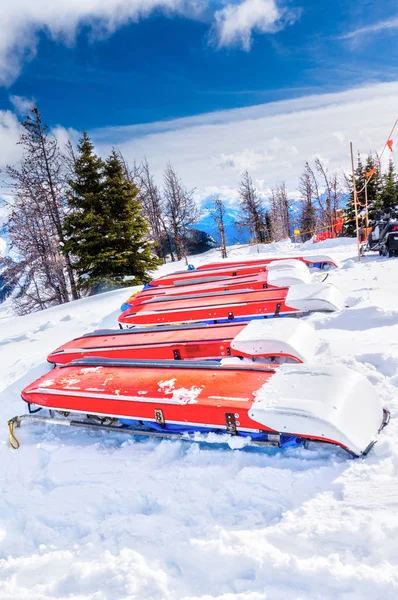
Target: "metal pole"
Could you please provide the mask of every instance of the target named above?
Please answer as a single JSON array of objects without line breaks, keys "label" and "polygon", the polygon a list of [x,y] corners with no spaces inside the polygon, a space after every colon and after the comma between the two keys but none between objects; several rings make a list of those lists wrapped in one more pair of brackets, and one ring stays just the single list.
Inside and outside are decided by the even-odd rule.
[{"label": "metal pole", "polygon": [[358,221],[357,198],[356,184],[354,164],[353,151],[353,146],[351,141],[350,144],[351,159],[352,167],[353,184],[354,200],[355,213],[356,227],[357,244],[358,256],[358,262],[360,262],[360,249],[359,226]]}]

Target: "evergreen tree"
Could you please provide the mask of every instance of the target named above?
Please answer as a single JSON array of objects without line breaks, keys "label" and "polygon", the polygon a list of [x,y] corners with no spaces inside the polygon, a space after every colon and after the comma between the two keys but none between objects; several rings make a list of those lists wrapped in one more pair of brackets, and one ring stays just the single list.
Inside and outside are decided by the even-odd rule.
[{"label": "evergreen tree", "polygon": [[[353,181],[352,176],[347,178],[347,183],[349,188],[350,194],[349,200],[348,200],[344,215],[345,225],[344,231],[347,236],[356,236],[355,206],[354,201]],[[363,165],[360,154],[358,152],[357,165],[355,171],[356,189],[358,191],[365,187],[365,175],[366,171]],[[358,215],[361,211],[361,206],[357,205]],[[358,197],[358,199],[364,206],[364,200]]]},{"label": "evergreen tree", "polygon": [[142,208],[137,198],[137,190],[134,184],[126,175],[124,167],[114,150],[105,163],[95,155],[93,145],[85,132],[79,142],[77,154],[74,165],[74,175],[70,182],[69,206],[70,210],[65,224],[68,235],[64,250],[74,255],[79,288],[90,293],[94,293],[106,287],[114,287],[126,285],[143,283],[151,279],[148,271],[158,266],[158,261],[154,257],[149,243],[145,238],[148,233],[148,223],[141,214]]},{"label": "evergreen tree", "polygon": [[269,243],[273,241],[272,234],[272,223],[269,211],[265,211],[264,213],[265,233],[265,243]]},{"label": "evergreen tree", "polygon": [[[382,181],[379,168],[379,161],[371,154],[369,154],[366,161],[365,168],[365,175],[370,172],[375,168],[377,169],[372,175],[367,178],[367,183],[366,188],[368,204],[368,221],[373,223],[376,218],[376,214],[381,208],[381,193]],[[365,190],[360,195],[359,200],[361,205],[365,205]],[[361,190],[362,188],[356,188]]]},{"label": "evergreen tree", "polygon": [[93,282],[93,270],[102,251],[106,226],[102,195],[103,189],[102,175],[103,169],[103,161],[95,155],[93,144],[85,131],[78,142],[77,153],[74,160],[72,177],[69,181],[70,189],[68,195],[69,212],[65,220],[66,240],[64,246],[64,251],[70,253],[74,258],[74,267],[78,275],[78,284],[79,288],[86,291],[91,289]]},{"label": "evergreen tree", "polygon": [[393,161],[390,159],[388,168],[387,172],[383,175],[382,179],[381,202],[381,206],[382,210],[386,212],[392,210],[397,206],[398,202],[398,185],[396,173]]},{"label": "evergreen tree", "polygon": [[[124,285],[131,285],[131,278],[134,277],[133,285],[149,282],[151,278],[150,271],[155,270],[161,261],[154,255],[152,244],[148,241],[149,223],[142,213],[142,206],[138,199],[138,190],[132,181],[126,178],[123,166],[115,150],[114,149],[105,164],[104,171],[105,178],[103,184],[103,203],[105,210],[107,225],[106,239],[98,266],[96,277],[100,281],[119,286]],[[128,281],[123,280],[127,275]]]}]

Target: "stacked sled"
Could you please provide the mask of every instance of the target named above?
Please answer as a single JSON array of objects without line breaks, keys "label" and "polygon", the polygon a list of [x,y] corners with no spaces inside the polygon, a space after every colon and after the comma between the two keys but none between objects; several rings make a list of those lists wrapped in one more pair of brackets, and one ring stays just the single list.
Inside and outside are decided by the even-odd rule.
[{"label": "stacked sled", "polygon": [[152,281],[143,291],[129,298],[122,307],[123,311],[119,318],[120,327],[126,327],[200,322],[218,323],[289,316],[302,316],[314,311],[329,311],[340,310],[343,305],[341,295],[333,285],[313,281],[307,265],[325,268],[336,264],[325,256],[312,259],[297,258],[288,260],[268,260],[246,261],[238,263],[215,263],[201,267],[196,270],[175,272]]},{"label": "stacked sled", "polygon": [[217,263],[159,278],[127,301],[119,318],[120,329],[95,331],[69,342],[51,353],[48,358],[55,368],[23,390],[22,397],[28,404],[30,414],[14,418],[10,423],[10,432],[24,420],[51,422],[55,424],[105,430],[141,436],[201,441],[210,439],[200,434],[216,433],[219,441],[226,441],[225,434],[241,438],[244,444],[285,447],[300,445],[309,441],[335,444],[355,456],[366,454],[375,442],[377,434],[388,421],[388,413],[383,409],[372,385],[360,375],[342,366],[314,366],[317,342],[313,329],[301,319],[281,319],[282,316],[302,316],[311,312],[341,310],[343,303],[337,288],[325,282],[315,281],[309,269],[337,267],[328,257],[300,258],[291,260],[255,261]]}]

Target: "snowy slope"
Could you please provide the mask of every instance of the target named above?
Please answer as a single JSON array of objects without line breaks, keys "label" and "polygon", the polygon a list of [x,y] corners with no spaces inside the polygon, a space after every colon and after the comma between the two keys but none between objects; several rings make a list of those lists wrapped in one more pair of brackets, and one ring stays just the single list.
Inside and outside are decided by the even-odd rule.
[{"label": "snowy slope", "polygon": [[[7,301],[0,312],[0,423],[4,426],[0,442],[0,600],[263,600],[295,599],[392,600],[398,597],[398,402],[398,260],[369,257],[359,265],[353,262],[357,248],[351,239],[306,246],[306,254],[325,253],[341,260],[346,268],[330,273],[330,280],[341,289],[350,307],[339,313],[308,316],[319,334],[317,361],[324,364],[345,364],[369,377],[393,417],[369,457],[351,461],[343,451],[313,446],[309,449],[239,451],[179,442],[129,439],[100,432],[90,433],[42,425],[24,425],[18,433],[22,448],[15,452],[9,449],[5,421],[26,409],[19,397],[22,387],[47,370],[45,355],[56,346],[92,328],[115,326],[119,307],[129,290],[113,292],[21,318],[11,316]],[[292,255],[303,252],[286,243],[262,248],[270,253]],[[216,251],[191,259],[196,264],[219,259]],[[233,248],[231,257],[256,254],[256,248]],[[165,265],[159,272],[174,270],[177,265]]]}]

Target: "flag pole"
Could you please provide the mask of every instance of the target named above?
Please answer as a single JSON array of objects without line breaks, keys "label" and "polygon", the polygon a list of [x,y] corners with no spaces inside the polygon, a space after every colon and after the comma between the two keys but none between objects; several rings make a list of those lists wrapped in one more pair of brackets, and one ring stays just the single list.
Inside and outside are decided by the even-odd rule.
[{"label": "flag pole", "polygon": [[[367,187],[368,181],[366,181],[365,188],[365,214],[366,229],[367,231],[368,229],[369,225],[368,206],[368,200]],[[367,232],[366,230],[366,237],[365,239],[367,239]]]},{"label": "flag pole", "polygon": [[358,257],[358,262],[360,262],[360,250],[359,227],[358,221],[357,198],[356,184],[354,164],[353,151],[353,145],[351,141],[350,144],[350,148],[352,168],[353,185],[354,199],[355,214],[356,228],[357,243]]}]

